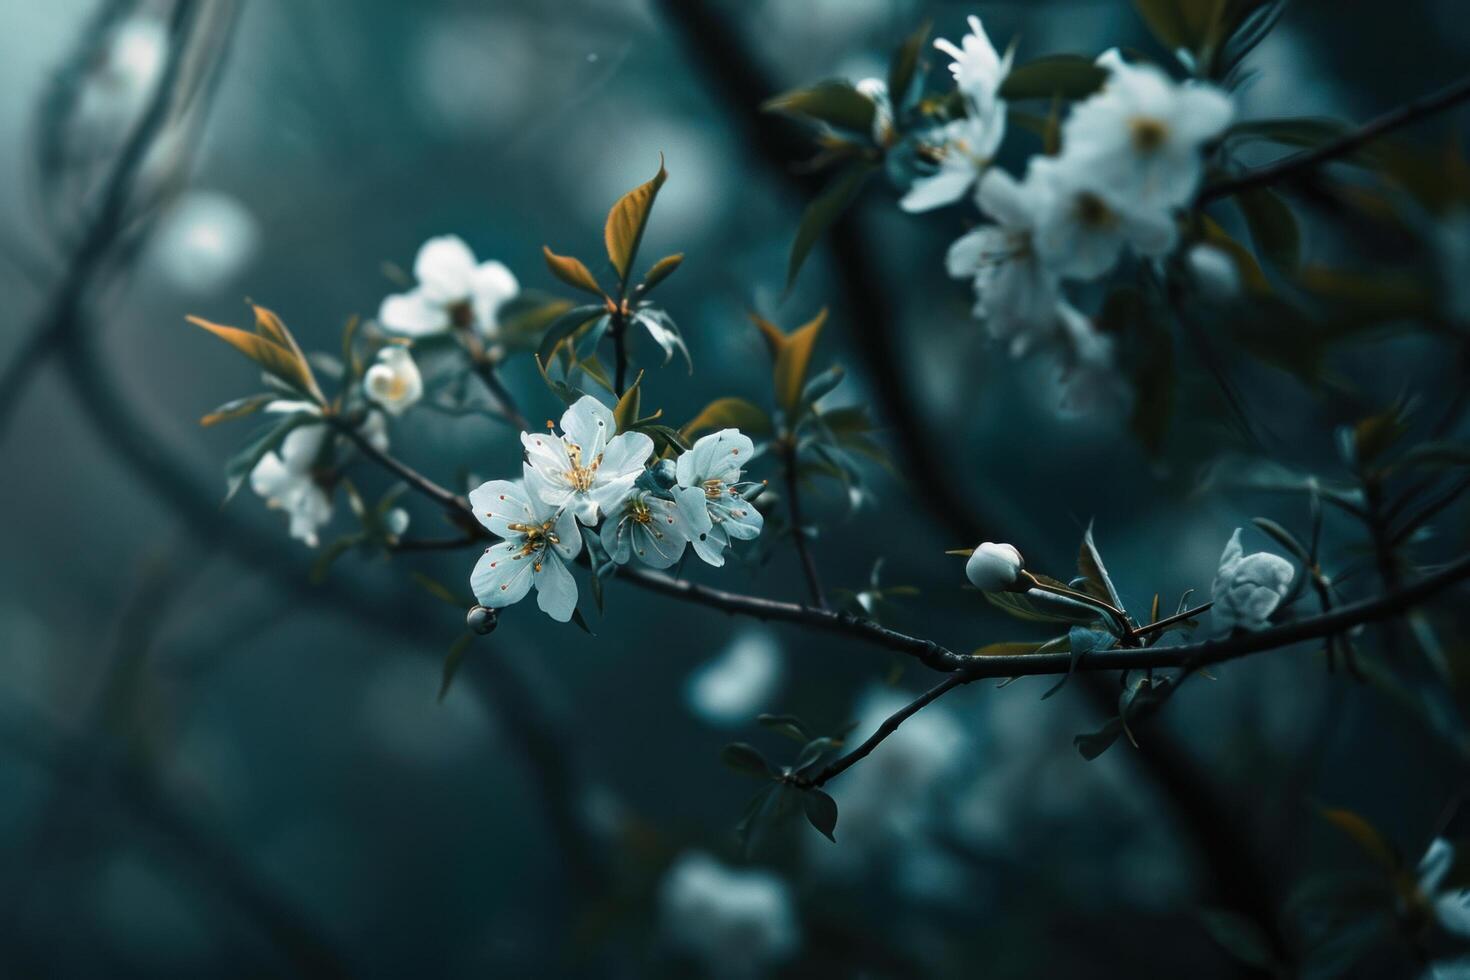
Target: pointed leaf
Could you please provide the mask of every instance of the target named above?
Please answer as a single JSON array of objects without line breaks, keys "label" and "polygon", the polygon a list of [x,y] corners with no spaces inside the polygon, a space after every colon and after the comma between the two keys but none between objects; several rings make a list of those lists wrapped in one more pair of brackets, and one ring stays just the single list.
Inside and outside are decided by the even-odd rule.
[{"label": "pointed leaf", "polygon": [[233,327],[217,324],[190,315],[187,320],[221,339],[253,361],[269,374],[290,386],[294,390],[309,397],[319,404],[325,404],[325,399],[316,383],[305,358],[265,336]]},{"label": "pointed leaf", "polygon": [[1269,189],[1257,188],[1238,193],[1235,199],[1245,219],[1257,251],[1267,262],[1283,273],[1293,273],[1300,267],[1300,231],[1294,214],[1281,197]]},{"label": "pointed leaf", "polygon": [[1001,98],[1012,101],[1028,99],[1083,99],[1096,92],[1107,78],[1107,71],[1086,58],[1076,55],[1060,54],[1038,58],[1013,68],[1000,87],[999,93]]},{"label": "pointed leaf", "polygon": [[895,113],[903,108],[917,72],[920,58],[925,48],[932,25],[931,21],[926,20],[899,45],[891,59],[887,82],[890,100]]},{"label": "pointed leaf", "polygon": [[254,413],[268,403],[277,399],[277,395],[270,393],[263,393],[233,400],[222,405],[200,419],[201,426],[209,427],[224,421],[236,420]]},{"label": "pointed leaf", "polygon": [[627,432],[640,417],[640,405],[641,401],[640,388],[643,373],[641,369],[631,385],[627,387],[614,408],[614,416],[618,432]]},{"label": "pointed leaf", "polygon": [[1321,810],[1323,817],[1343,831],[1371,857],[1389,869],[1398,871],[1402,863],[1396,851],[1375,827],[1355,812],[1345,809],[1325,808]]},{"label": "pointed leaf", "polygon": [[833,798],[822,790],[813,788],[803,792],[802,801],[805,814],[810,824],[831,841],[835,842],[834,832],[838,817],[838,808]]},{"label": "pointed leaf", "polygon": [[559,255],[551,251],[549,247],[543,245],[543,252],[546,263],[552,274],[566,284],[600,296],[604,295],[595,278],[583,263],[575,257]]},{"label": "pointed leaf", "polygon": [[775,771],[758,750],[746,743],[730,743],[722,750],[721,759],[728,766],[738,772],[767,780],[775,775]]},{"label": "pointed leaf", "polygon": [[684,425],[679,431],[684,439],[691,440],[699,433],[727,428],[738,428],[744,433],[753,437],[768,436],[773,431],[771,421],[766,412],[749,401],[734,397],[726,397],[713,400],[693,419]]},{"label": "pointed leaf", "polygon": [[860,160],[852,163],[838,173],[817,197],[805,209],[794,238],[788,262],[786,289],[790,289],[813,246],[855,199],[869,176],[879,167],[869,160]]},{"label": "pointed leaf", "polygon": [[442,670],[441,686],[438,695],[438,702],[443,701],[462,662],[465,654],[473,638],[472,634],[466,633],[458,637],[451,646],[444,662]]},{"label": "pointed leaf", "polygon": [[793,412],[799,404],[813,349],[827,317],[827,309],[823,308],[813,319],[784,337],[774,365],[773,372],[777,403],[788,412]]},{"label": "pointed leaf", "polygon": [[609,212],[605,228],[605,242],[608,256],[621,281],[626,283],[629,270],[636,256],[656,195],[667,178],[662,155],[660,155],[660,167],[654,178],[624,195]]},{"label": "pointed leaf", "polygon": [[684,257],[683,253],[675,253],[658,260],[645,275],[642,286],[642,291],[645,295],[652,290],[681,266]]},{"label": "pointed leaf", "polygon": [[826,81],[811,87],[792,90],[769,99],[762,106],[763,111],[802,117],[866,135],[870,132],[876,108],[872,100],[845,81]]}]

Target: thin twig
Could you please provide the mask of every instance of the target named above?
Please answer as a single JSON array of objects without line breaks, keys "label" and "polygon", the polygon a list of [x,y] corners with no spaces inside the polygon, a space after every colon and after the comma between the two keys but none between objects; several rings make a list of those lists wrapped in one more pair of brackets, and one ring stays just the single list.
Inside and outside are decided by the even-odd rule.
[{"label": "thin twig", "polygon": [[819,608],[828,609],[827,603],[814,557],[807,541],[800,502],[795,445],[788,443],[783,454],[783,466],[788,498],[788,506],[792,527],[793,541],[813,603]]},{"label": "thin twig", "polygon": [[1366,123],[1337,140],[1314,149],[1295,154],[1237,177],[1219,182],[1203,189],[1195,200],[1198,206],[1243,192],[1295,178],[1323,164],[1346,156],[1388,133],[1451,107],[1470,98],[1470,76],[1466,76],[1444,88],[1398,107]]},{"label": "thin twig", "polygon": [[800,784],[820,787],[868,755],[883,741],[895,732],[904,721],[949,691],[975,680],[976,676],[958,671],[952,674],[917,698],[885,719],[875,732],[855,749],[834,761],[808,780],[796,780]]}]

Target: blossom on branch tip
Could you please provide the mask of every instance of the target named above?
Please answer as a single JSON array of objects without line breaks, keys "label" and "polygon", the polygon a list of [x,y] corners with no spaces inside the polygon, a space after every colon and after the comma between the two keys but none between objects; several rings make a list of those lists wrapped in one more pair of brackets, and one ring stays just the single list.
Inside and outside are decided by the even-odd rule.
[{"label": "blossom on branch tip", "polygon": [[1224,132],[1235,112],[1230,97],[1212,85],[1196,82],[1176,83],[1155,65],[1129,65],[1114,48],[1100,56],[1096,63],[1110,73],[1101,91],[1076,106],[1062,127],[1064,155],[1092,172],[1099,182],[1141,206],[1174,207],[1186,204],[1194,194],[1202,173],[1201,147]]},{"label": "blossom on branch tip", "polygon": [[1287,593],[1295,575],[1295,569],[1289,561],[1277,555],[1265,552],[1243,555],[1240,529],[1236,529],[1224,550],[1212,588],[1213,607],[1211,612],[1217,632],[1227,633],[1236,628],[1258,630],[1267,627],[1269,619]]},{"label": "blossom on branch tip", "polygon": [[760,534],[764,521],[762,513],[742,496],[740,482],[744,464],[755,454],[752,440],[737,429],[727,428],[700,438],[689,451],[679,456],[676,465],[678,485],[674,492],[691,531],[691,543],[699,557],[710,565],[721,566],[724,562],[724,552],[731,539],[752,540]]},{"label": "blossom on branch tip", "polygon": [[366,371],[363,380],[364,391],[368,398],[394,416],[400,415],[419,401],[423,393],[423,382],[421,374],[408,348],[394,343],[384,348],[377,354],[377,362]]},{"label": "blossom on branch tip", "polygon": [[970,15],[967,20],[971,32],[964,36],[958,46],[943,38],[934,40],[934,48],[950,56],[952,63],[948,66],[958,90],[970,102],[982,107],[997,101],[1000,85],[1009,73],[1013,55],[1008,51],[1003,58],[991,43],[978,16]]},{"label": "blossom on branch tip", "polygon": [[1417,882],[1418,898],[1426,905],[1434,920],[1445,932],[1462,939],[1470,938],[1470,889],[1442,887],[1455,863],[1456,845],[1441,837],[1434,839],[1417,868]]},{"label": "blossom on branch tip", "polygon": [[1115,265],[1126,244],[1143,256],[1159,256],[1172,250],[1178,237],[1175,222],[1168,209],[1141,205],[1116,193],[1084,162],[1066,155],[1059,157],[1037,157],[1030,162],[1035,178],[1049,186],[1036,219],[1035,245],[1043,261],[1058,277],[1091,280],[1108,273]]},{"label": "blossom on branch tip", "polygon": [[971,554],[966,563],[966,576],[974,587],[985,592],[995,592],[1006,591],[1017,582],[1024,567],[1024,561],[1018,550],[1012,545],[1004,543],[983,542]]},{"label": "blossom on branch tip", "polygon": [[577,586],[567,564],[577,557],[583,543],[572,512],[539,501],[523,483],[500,480],[486,482],[468,494],[475,518],[501,541],[486,550],[471,573],[470,586],[480,604],[493,610],[518,603],[535,585],[539,609],[561,623],[570,620],[577,603]]},{"label": "blossom on branch tip", "polygon": [[419,285],[411,291],[386,297],[380,306],[378,320],[385,329],[411,338],[447,332],[454,328],[472,328],[485,339],[493,339],[499,335],[498,312],[501,306],[519,293],[519,284],[506,265],[496,261],[479,262],[463,240],[453,234],[430,239],[422,245],[416,257],[414,272]]}]

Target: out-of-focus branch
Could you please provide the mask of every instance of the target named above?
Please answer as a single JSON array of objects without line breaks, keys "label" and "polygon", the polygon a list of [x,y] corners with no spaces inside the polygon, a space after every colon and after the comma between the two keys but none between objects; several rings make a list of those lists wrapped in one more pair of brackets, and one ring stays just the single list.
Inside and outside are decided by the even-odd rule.
[{"label": "out-of-focus branch", "polygon": [[1460,104],[1470,98],[1470,75],[1441,89],[1389,111],[1362,125],[1336,140],[1316,148],[1295,154],[1237,177],[1217,182],[1202,189],[1196,199],[1196,205],[1202,205],[1246,191],[1298,178],[1327,162],[1343,158],[1388,133]]}]

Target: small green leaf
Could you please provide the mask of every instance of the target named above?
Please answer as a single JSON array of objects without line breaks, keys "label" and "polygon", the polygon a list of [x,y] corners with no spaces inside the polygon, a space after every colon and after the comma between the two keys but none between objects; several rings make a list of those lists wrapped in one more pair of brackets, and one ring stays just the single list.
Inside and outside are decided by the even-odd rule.
[{"label": "small green leaf", "polygon": [[765,111],[805,118],[866,135],[870,132],[876,108],[874,102],[845,81],[827,81],[808,88],[796,89],[768,99],[761,107]]},{"label": "small green leaf", "polygon": [[273,393],[263,393],[232,400],[220,406],[200,419],[201,426],[212,426],[221,422],[233,420],[251,415],[270,402],[277,399],[277,395]]},{"label": "small green leaf", "polygon": [[757,723],[782,735],[804,744],[809,741],[810,737],[805,728],[795,715],[786,715],[760,714],[757,718]]},{"label": "small green leaf", "polygon": [[543,254],[548,267],[553,274],[564,283],[599,296],[605,295],[595,278],[583,263],[574,257],[559,255],[551,251],[549,247],[543,245]]},{"label": "small green leaf", "polygon": [[552,354],[560,343],[587,323],[606,312],[605,305],[590,304],[571,308],[551,322],[542,336],[538,351],[538,357],[543,365],[549,365]]},{"label": "small green leaf", "polygon": [[473,635],[468,632],[458,637],[450,647],[443,665],[440,689],[438,695],[438,701],[442,703],[449,690],[453,680],[473,639]]},{"label": "small green leaf", "polygon": [[838,817],[837,805],[831,796],[819,789],[812,788],[804,791],[802,795],[803,808],[808,822],[828,839],[835,843],[834,832]]},{"label": "small green leaf", "polygon": [[257,429],[245,446],[226,463],[227,490],[225,501],[231,500],[266,453],[276,450],[289,432],[303,424],[320,421],[317,416],[306,412],[296,412]]},{"label": "small green leaf", "polygon": [[1090,521],[1079,547],[1078,568],[1085,581],[1085,588],[1088,593],[1111,604],[1117,608],[1123,608],[1123,604],[1111,579],[1107,572],[1093,538],[1092,525]]},{"label": "small green leaf", "polygon": [[1294,214],[1281,197],[1269,189],[1255,188],[1237,194],[1235,199],[1245,219],[1258,253],[1277,270],[1286,274],[1294,273],[1300,267],[1300,231]]},{"label": "small green leaf", "polygon": [[642,291],[645,295],[650,292],[665,279],[680,267],[684,257],[683,253],[675,253],[658,260],[645,275],[642,284]]},{"label": "small green leaf", "polygon": [[838,173],[804,211],[793,242],[788,262],[786,289],[790,289],[812,248],[818,240],[856,198],[869,176],[877,169],[878,165],[868,160],[859,160],[851,163]]},{"label": "small green leaf", "polygon": [[699,433],[727,428],[738,428],[744,433],[755,437],[768,436],[773,430],[770,418],[765,411],[747,400],[734,397],[718,398],[711,402],[678,431],[685,440],[691,440]]},{"label": "small green leaf", "polygon": [[659,169],[655,177],[624,195],[610,210],[605,227],[605,242],[608,256],[622,283],[626,283],[629,271],[635,259],[653,205],[659,190],[668,177],[661,153]]},{"label": "small green leaf", "polygon": [[253,361],[269,374],[319,404],[324,404],[325,400],[304,357],[292,350],[263,335],[228,326],[216,324],[190,315],[186,320],[221,339]]},{"label": "small green leaf", "polygon": [[1001,98],[1012,101],[1028,99],[1062,99],[1077,100],[1086,98],[1100,89],[1108,75],[1107,71],[1082,56],[1062,54],[1042,57],[1013,68],[1001,85],[999,93]]},{"label": "small green leaf", "polygon": [[758,750],[746,743],[730,743],[722,750],[721,759],[726,765],[737,772],[763,779],[773,778],[775,770]]},{"label": "small green leaf", "polygon": [[1275,521],[1262,517],[1252,518],[1252,523],[1262,531],[1274,539],[1306,565],[1312,564],[1308,550],[1292,533]]},{"label": "small green leaf", "polygon": [[572,611],[571,620],[577,627],[590,636],[596,636],[596,634],[592,629],[581,612],[580,608],[574,607]]},{"label": "small green leaf", "polygon": [[1322,808],[1322,816],[1345,833],[1372,858],[1390,870],[1396,871],[1401,868],[1402,862],[1397,852],[1381,833],[1364,818],[1350,810],[1337,808]]},{"label": "small green leaf", "polygon": [[890,62],[887,84],[890,100],[896,113],[904,106],[917,73],[919,62],[926,45],[932,25],[931,21],[926,20],[897,47]]},{"label": "small green leaf", "polygon": [[773,373],[777,403],[789,413],[793,413],[799,404],[814,347],[827,317],[827,311],[824,307],[814,318],[784,337],[784,341],[776,357]]},{"label": "small green leaf", "polygon": [[641,369],[631,385],[627,387],[618,401],[614,409],[614,417],[618,432],[628,432],[639,418],[641,400],[640,387],[643,376]]}]

